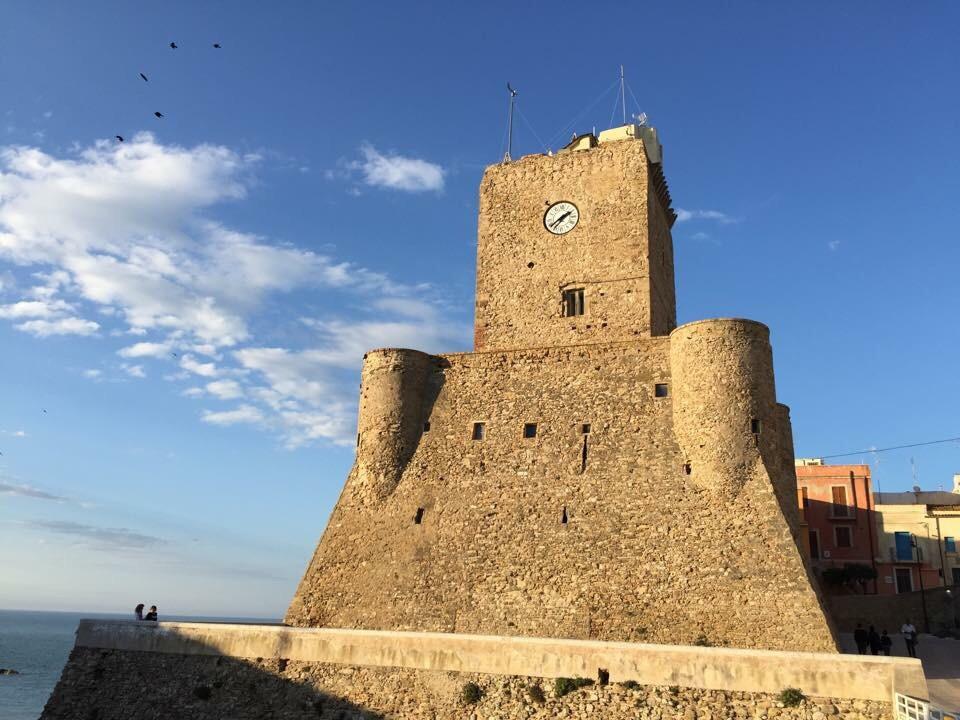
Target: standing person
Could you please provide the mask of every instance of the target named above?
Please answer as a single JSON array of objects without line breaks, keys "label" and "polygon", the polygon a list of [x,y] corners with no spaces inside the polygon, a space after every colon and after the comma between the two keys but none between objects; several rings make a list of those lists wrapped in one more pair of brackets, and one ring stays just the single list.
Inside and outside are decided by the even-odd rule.
[{"label": "standing person", "polygon": [[880,648],[880,637],[873,626],[871,625],[868,632],[868,641],[870,649],[872,655],[878,655]]},{"label": "standing person", "polygon": [[158,619],[157,607],[155,605],[150,607],[150,610],[144,618],[144,620],[151,621],[157,621]]},{"label": "standing person", "polygon": [[144,619],[143,615],[144,603],[139,603],[135,608],[135,618],[137,621],[141,621]]},{"label": "standing person", "polygon": [[916,657],[917,631],[915,627],[908,618],[902,626],[901,629],[901,633],[905,640],[907,651],[909,656],[914,658]]},{"label": "standing person", "polygon": [[890,656],[891,652],[892,644],[892,639],[890,638],[886,629],[885,628],[882,632],[880,639],[880,653],[886,656]]},{"label": "standing person", "polygon": [[861,623],[857,623],[854,635],[854,639],[858,653],[862,655],[866,654],[869,640],[867,631],[863,627]]}]

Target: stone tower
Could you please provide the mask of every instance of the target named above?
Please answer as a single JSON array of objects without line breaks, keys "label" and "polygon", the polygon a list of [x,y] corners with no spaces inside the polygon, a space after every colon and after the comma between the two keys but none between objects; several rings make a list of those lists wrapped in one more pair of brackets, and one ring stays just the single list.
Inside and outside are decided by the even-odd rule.
[{"label": "stone tower", "polygon": [[797,546],[798,515],[789,409],[776,401],[769,332],[763,324],[743,319],[704,320],[676,327],[671,208],[656,130],[631,125],[577,138],[556,156],[537,155],[488,168],[480,185],[475,352],[435,356],[404,348],[369,351],[363,361],[356,462],[285,619],[296,625],[558,637],[685,644],[703,638],[716,645],[818,651],[836,651],[835,638]]}]

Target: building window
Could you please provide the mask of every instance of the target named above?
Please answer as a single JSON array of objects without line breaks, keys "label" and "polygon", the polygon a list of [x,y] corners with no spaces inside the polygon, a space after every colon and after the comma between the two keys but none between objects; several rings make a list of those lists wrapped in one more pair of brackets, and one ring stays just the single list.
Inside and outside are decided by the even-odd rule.
[{"label": "building window", "polygon": [[537,435],[537,423],[526,423],[523,427],[523,438],[528,439],[535,438]]},{"label": "building window", "polygon": [[685,475],[691,475],[692,473],[692,467],[691,463],[688,462],[683,464],[683,471]]},{"label": "building window", "polygon": [[913,558],[913,553],[911,533],[903,531],[898,531],[894,533],[895,537],[895,559],[901,561],[905,560],[910,562]]},{"label": "building window", "polygon": [[852,528],[849,526],[835,526],[834,531],[835,546],[838,548],[851,548],[853,544],[852,541]]},{"label": "building window", "polygon": [[810,554],[811,560],[820,560],[820,553],[819,534],[817,530],[809,530],[808,536],[809,538]]},{"label": "building window", "polygon": [[834,486],[831,488],[832,494],[831,517],[836,518],[846,518],[852,516],[852,510],[847,503],[847,498],[846,487],[842,486]]},{"label": "building window", "polygon": [[805,485],[798,488],[798,503],[800,510],[800,514],[801,520],[806,520],[806,511],[809,507],[810,502],[809,498],[808,489]]},{"label": "building window", "polygon": [[956,542],[954,537],[950,536],[946,536],[944,539],[945,552],[950,553],[956,553]]},{"label": "building window", "polygon": [[898,594],[912,592],[913,588],[912,576],[912,572],[910,568],[895,568],[895,574],[896,590]]},{"label": "building window", "polygon": [[425,433],[430,431],[430,423],[429,421],[423,423],[423,432]]},{"label": "building window", "polygon": [[759,435],[761,431],[761,421],[754,417],[751,421],[751,433],[755,435]]},{"label": "building window", "polygon": [[421,507],[417,509],[414,520],[415,524],[421,524],[423,517],[425,509]]},{"label": "building window", "polygon": [[581,425],[581,433],[585,435],[590,434],[591,430],[591,424],[589,423],[585,423]]},{"label": "building window", "polygon": [[562,291],[563,312],[565,317],[581,316],[584,315],[584,288],[573,289]]},{"label": "building window", "polygon": [[668,384],[664,383],[656,383],[655,386],[655,397],[659,398],[668,397],[669,393],[669,389]]},{"label": "building window", "polygon": [[473,424],[472,439],[476,441],[481,441],[485,439],[485,422],[476,422]]}]

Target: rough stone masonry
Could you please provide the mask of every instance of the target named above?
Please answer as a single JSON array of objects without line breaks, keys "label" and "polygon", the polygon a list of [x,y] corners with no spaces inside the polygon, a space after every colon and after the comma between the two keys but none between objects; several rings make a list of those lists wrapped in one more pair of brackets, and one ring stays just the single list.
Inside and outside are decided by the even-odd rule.
[{"label": "rough stone masonry", "polygon": [[[662,169],[662,149],[652,128],[627,126],[580,138],[555,156],[538,155],[487,168],[480,189],[475,345],[473,353],[436,355],[403,349],[372,350],[364,357],[355,465],[285,619],[292,625],[536,636],[835,652],[835,637],[798,547],[792,438],[788,407],[777,402],[768,328],[742,318],[705,320],[677,327],[671,230],[675,218]],[[569,207],[562,235],[545,221]]]}]

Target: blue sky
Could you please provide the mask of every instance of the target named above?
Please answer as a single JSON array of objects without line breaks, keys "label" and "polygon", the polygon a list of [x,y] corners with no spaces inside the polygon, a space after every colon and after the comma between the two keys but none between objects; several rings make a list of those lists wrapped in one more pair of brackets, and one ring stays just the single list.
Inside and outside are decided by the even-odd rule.
[{"label": "blue sky", "polygon": [[[170,612],[278,617],[286,606],[349,470],[360,357],[368,347],[396,345],[451,352],[470,348],[478,184],[484,167],[503,155],[507,79],[521,91],[514,155],[559,148],[571,133],[610,126],[618,65],[624,63],[632,94],[664,140],[666,172],[681,219],[674,228],[679,322],[718,316],[753,317],[771,326],[780,399],[791,406],[797,455],[810,456],[960,436],[957,309],[960,121],[959,7],[949,3],[672,3],[667,7],[595,3],[335,3],[6,3],[0,11],[0,539],[0,607],[123,611],[142,601]],[[849,459],[871,462],[882,490],[911,487],[911,457],[924,487],[947,486],[960,467],[960,445],[948,444]]]}]

